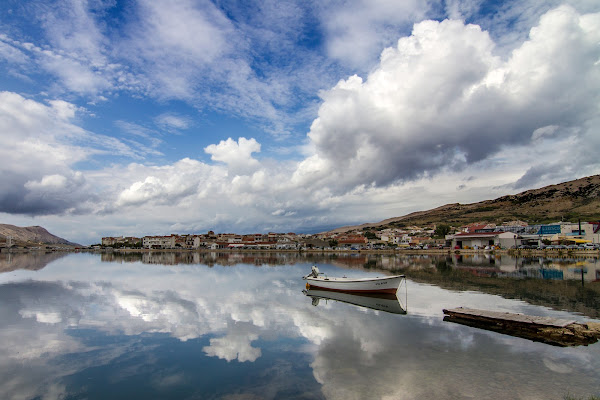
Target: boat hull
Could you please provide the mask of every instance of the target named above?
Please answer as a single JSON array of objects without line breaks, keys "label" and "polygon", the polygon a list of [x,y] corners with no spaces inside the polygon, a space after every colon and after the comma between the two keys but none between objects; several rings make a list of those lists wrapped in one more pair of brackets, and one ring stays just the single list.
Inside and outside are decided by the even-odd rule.
[{"label": "boat hull", "polygon": [[405,277],[402,275],[378,278],[366,278],[362,279],[342,278],[329,278],[320,276],[315,278],[311,276],[304,277],[307,281],[307,289],[323,289],[333,291],[361,293],[386,293],[395,294],[397,291],[401,282]]}]

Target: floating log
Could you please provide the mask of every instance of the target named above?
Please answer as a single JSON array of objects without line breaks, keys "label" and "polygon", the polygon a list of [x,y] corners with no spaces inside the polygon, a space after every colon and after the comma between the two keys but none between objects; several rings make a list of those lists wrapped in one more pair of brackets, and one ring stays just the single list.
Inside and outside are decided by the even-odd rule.
[{"label": "floating log", "polygon": [[585,345],[596,343],[600,337],[600,323],[579,323],[574,320],[561,319],[546,317],[533,316],[515,313],[482,310],[458,307],[453,309],[444,309],[444,321],[452,322],[477,328],[496,332],[561,347]]}]

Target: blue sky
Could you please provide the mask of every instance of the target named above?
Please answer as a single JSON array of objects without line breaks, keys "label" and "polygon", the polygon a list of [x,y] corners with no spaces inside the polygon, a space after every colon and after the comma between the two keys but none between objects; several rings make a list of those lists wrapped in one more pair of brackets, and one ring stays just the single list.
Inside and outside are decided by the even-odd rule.
[{"label": "blue sky", "polygon": [[192,1],[109,0],[7,1],[0,5],[0,222],[22,226],[39,225],[64,238],[86,244],[99,242],[101,236],[218,232],[319,231],[343,225],[376,221],[453,202],[473,202],[599,173],[600,7],[595,1],[363,1]]}]

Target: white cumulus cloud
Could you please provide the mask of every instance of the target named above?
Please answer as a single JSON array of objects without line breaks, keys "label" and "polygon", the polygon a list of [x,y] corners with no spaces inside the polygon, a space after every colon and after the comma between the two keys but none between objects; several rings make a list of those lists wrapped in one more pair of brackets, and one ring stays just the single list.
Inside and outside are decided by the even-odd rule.
[{"label": "white cumulus cloud", "polygon": [[87,212],[96,207],[92,204],[100,198],[82,171],[77,170],[75,164],[86,161],[95,156],[106,154],[135,156],[140,154],[140,150],[132,148],[117,139],[92,133],[77,125],[76,118],[81,109],[73,104],[62,100],[49,100],[47,104],[26,98],[19,94],[5,91],[0,93],[0,153],[2,177],[0,181],[0,212],[17,213],[31,215],[58,214],[66,212]]},{"label": "white cumulus cloud", "polygon": [[254,138],[248,139],[240,137],[237,142],[230,138],[221,142],[216,145],[210,145],[205,148],[205,152],[211,155],[212,160],[225,163],[234,174],[240,174],[247,175],[259,165],[259,161],[252,157],[252,153],[260,152],[261,146]]},{"label": "white cumulus cloud", "polygon": [[[411,36],[400,39],[396,47],[387,49],[382,53],[380,65],[364,79],[354,76],[340,82],[332,89],[322,94],[323,103],[309,133],[316,154],[303,163],[296,176],[304,175],[305,171],[329,169],[319,178],[330,187],[345,191],[362,184],[386,185],[437,173],[448,168],[456,170],[491,157],[503,148],[528,144],[534,132],[547,126],[556,126],[561,132],[574,133],[573,127],[580,127],[576,141],[592,137],[591,123],[598,113],[600,74],[597,64],[599,58],[600,14],[579,15],[572,7],[563,6],[549,12],[541,18],[539,24],[531,29],[530,37],[504,61],[494,54],[494,43],[488,34],[475,25],[466,25],[460,21],[425,21],[415,25]],[[575,155],[583,152],[574,147]]]}]

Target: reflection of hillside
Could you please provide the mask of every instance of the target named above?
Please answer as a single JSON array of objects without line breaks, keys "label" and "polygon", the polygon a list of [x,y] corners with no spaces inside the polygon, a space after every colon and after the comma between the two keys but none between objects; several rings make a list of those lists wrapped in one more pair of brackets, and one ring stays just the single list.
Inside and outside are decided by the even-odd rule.
[{"label": "reflection of hillside", "polygon": [[25,253],[0,253],[0,273],[4,272],[8,272],[20,269],[33,270],[39,270],[43,268],[51,262],[65,256],[70,253],[64,252],[27,252]]}]

